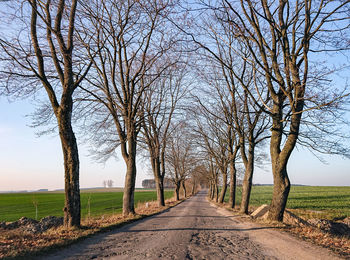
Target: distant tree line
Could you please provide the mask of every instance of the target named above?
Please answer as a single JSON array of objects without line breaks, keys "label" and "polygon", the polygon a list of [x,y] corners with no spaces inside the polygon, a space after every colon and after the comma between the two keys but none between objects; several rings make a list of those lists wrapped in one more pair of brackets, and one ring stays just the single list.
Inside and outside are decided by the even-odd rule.
[{"label": "distant tree line", "polygon": [[[142,187],[145,188],[155,189],[156,187],[156,181],[153,179],[144,179],[142,182]],[[168,189],[170,188],[174,188],[174,185],[171,179],[165,178],[163,182],[163,187]]]},{"label": "distant tree line", "polygon": [[112,180],[104,180],[103,183],[103,187],[105,188],[109,187],[107,188],[112,188],[113,186],[114,181]]}]

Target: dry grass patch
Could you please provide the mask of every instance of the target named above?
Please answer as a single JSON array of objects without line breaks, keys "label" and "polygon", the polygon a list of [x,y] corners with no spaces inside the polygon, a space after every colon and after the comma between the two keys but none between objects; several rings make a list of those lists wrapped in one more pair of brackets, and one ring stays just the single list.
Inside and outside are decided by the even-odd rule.
[{"label": "dry grass patch", "polygon": [[350,257],[350,237],[342,236],[338,236],[323,232],[315,228],[311,227],[294,227],[288,229],[288,231],[300,238],[304,240],[309,241],[315,244],[328,248],[337,253],[341,255],[346,257]]},{"label": "dry grass patch", "polygon": [[82,219],[82,227],[79,229],[74,229],[68,230],[62,227],[49,229],[46,232],[34,234],[29,233],[25,233],[20,229],[6,230],[0,228],[0,259],[5,258],[27,259],[36,255],[66,246],[97,233],[107,231],[142,218],[148,216],[158,213],[181,202],[173,198],[166,200],[166,207],[159,207],[156,201],[147,202],[138,204],[136,208],[136,216],[123,217],[122,214],[117,214],[110,216],[105,216]]},{"label": "dry grass patch", "polygon": [[[230,208],[228,203],[224,203],[222,204],[212,201],[216,206],[224,208],[231,212],[234,215],[239,215],[244,216],[246,220],[256,223],[280,229],[290,233],[295,236],[304,240],[312,243],[329,249],[343,257],[350,259],[350,236],[341,236],[328,233],[321,230],[313,226],[299,226],[285,223],[281,222],[269,221],[265,219],[261,218],[254,219],[247,215],[241,215],[239,212],[239,208]],[[314,217],[318,212],[313,212],[309,210],[293,209],[287,209],[292,212],[298,216],[306,219]],[[253,212],[257,207],[253,206],[254,207],[249,207],[249,213]]]}]

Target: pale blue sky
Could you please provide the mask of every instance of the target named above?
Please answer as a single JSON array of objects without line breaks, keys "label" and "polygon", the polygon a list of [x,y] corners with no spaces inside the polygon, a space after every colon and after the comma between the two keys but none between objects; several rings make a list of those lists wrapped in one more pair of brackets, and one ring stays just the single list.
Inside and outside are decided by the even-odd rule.
[{"label": "pale blue sky", "polygon": [[[34,111],[29,101],[18,101],[9,104],[5,98],[0,97],[0,190],[32,190],[44,188],[53,189],[64,188],[62,153],[58,136],[44,136],[39,138],[35,136],[35,129],[29,127],[30,119],[26,115]],[[289,175],[292,183],[310,185],[343,185],[350,186],[350,160],[335,156],[324,156],[329,164],[324,164],[304,149],[294,150],[288,165]],[[80,156],[80,186],[84,188],[88,187],[101,186],[103,180],[110,179],[114,180],[115,186],[123,187],[125,168],[124,162],[120,157],[119,161],[111,160],[104,165],[95,163],[88,156],[87,148],[80,144],[79,148]],[[270,166],[266,165],[264,171],[257,168],[254,177],[254,183],[272,183],[272,177]],[[142,179],[151,177],[148,168],[140,164],[138,166],[137,187],[141,186]],[[334,63],[348,63],[347,58],[334,57]],[[347,81],[341,77],[341,83]]]},{"label": "pale blue sky", "polygon": [[[9,103],[5,98],[0,98],[0,191],[7,190],[33,190],[45,188],[50,189],[60,189],[64,187],[64,176],[62,152],[58,136],[47,136],[37,137],[35,134],[36,129],[29,127],[32,119],[24,116],[33,112],[33,108],[28,101],[21,101]],[[81,188],[102,186],[103,180],[113,179],[115,187],[122,187],[124,183],[125,164],[122,158],[117,161],[114,159],[109,160],[106,164],[94,163],[88,155],[88,148],[81,144],[79,145],[80,163],[80,184]],[[138,165],[137,187],[141,187],[141,183],[144,178],[149,178],[149,169],[142,164]]]},{"label": "pale blue sky", "polygon": [[[27,126],[31,123],[31,119],[25,116],[33,111],[32,105],[27,101],[19,101],[10,103],[4,98],[0,98],[0,191],[7,190],[33,190],[45,188],[50,189],[62,189],[64,186],[64,178],[62,153],[58,136],[49,136],[35,137],[35,131],[37,130]],[[327,185],[350,186],[350,159],[343,159],[338,156],[323,156],[330,164],[324,164],[304,149],[300,149],[299,151],[295,150],[290,160],[288,167],[289,174],[292,184],[317,185]],[[80,144],[79,148],[80,156],[80,184],[81,188],[102,186],[103,180],[112,179],[117,187],[122,187],[124,183],[125,164],[121,157],[118,161],[113,159],[109,160],[105,165],[92,162],[92,159],[88,155],[87,148]],[[264,170],[257,168],[254,177],[254,183],[272,183],[272,176],[269,164],[264,166]],[[142,164],[138,164],[137,187],[141,187],[142,180],[150,177],[149,168]]]}]

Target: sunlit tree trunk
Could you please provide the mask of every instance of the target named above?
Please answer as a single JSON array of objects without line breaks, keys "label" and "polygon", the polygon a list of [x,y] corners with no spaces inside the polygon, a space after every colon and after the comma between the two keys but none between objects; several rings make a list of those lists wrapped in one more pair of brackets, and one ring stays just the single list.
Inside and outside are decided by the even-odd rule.
[{"label": "sunlit tree trunk", "polygon": [[152,158],[151,159],[152,170],[153,170],[156,187],[157,195],[158,206],[165,206],[164,192],[164,188],[163,184],[164,180],[163,176],[161,174],[161,164],[159,158],[160,157],[153,156],[151,155]]},{"label": "sunlit tree trunk", "polygon": [[192,187],[191,195],[194,195],[195,194],[196,186],[196,182],[197,181],[193,180]]},{"label": "sunlit tree trunk", "polygon": [[[128,133],[128,140],[126,145],[121,147],[124,148],[127,144],[128,150],[126,154],[125,151],[122,153],[126,164],[127,169],[126,170],[124,190],[123,197],[123,215],[126,216],[135,214],[134,199],[135,186],[136,176],[136,145],[137,147],[136,139],[136,135],[131,129]],[[132,129],[132,127],[129,128]]]},{"label": "sunlit tree trunk", "polygon": [[175,192],[176,200],[179,201],[180,199],[180,182],[176,182],[175,185]]},{"label": "sunlit tree trunk", "polygon": [[[282,119],[282,106],[276,103],[273,110],[274,114],[273,121],[272,134],[270,142],[270,150],[272,166],[273,178],[274,182],[273,197],[268,215],[268,219],[276,221],[283,221],[283,217],[290,189],[290,181],[287,172],[287,164],[291,154],[296,144],[298,137],[301,117],[301,113],[295,113],[291,118],[290,133],[286,141],[282,150],[281,149],[283,129]],[[303,98],[297,102],[296,107],[297,111],[302,111],[304,104]],[[304,88],[299,90],[299,95],[303,95]]]},{"label": "sunlit tree trunk", "polygon": [[183,181],[180,183],[182,183],[182,187],[184,192],[184,198],[188,197],[187,196],[187,192],[185,182],[185,180],[181,180]]},{"label": "sunlit tree trunk", "polygon": [[67,227],[80,226],[80,220],[81,216],[80,207],[80,200],[79,177],[79,163],[78,148],[76,140],[71,124],[72,100],[69,100],[67,105],[62,107],[66,108],[64,109],[59,108],[57,114],[57,118],[59,129],[59,134],[61,142],[63,154],[64,161],[65,179],[65,195],[64,218],[64,225]]},{"label": "sunlit tree trunk", "polygon": [[[237,175],[236,171],[235,160],[231,159],[229,164],[230,174],[230,189],[229,204],[230,208],[234,208],[235,207],[236,195],[236,183]],[[236,148],[236,152],[237,154],[237,150]],[[234,157],[235,159],[235,156]]]},{"label": "sunlit tree trunk", "polygon": [[254,169],[254,146],[251,142],[249,145],[248,157],[246,161],[244,162],[245,166],[245,172],[242,187],[242,198],[241,202],[240,211],[241,213],[248,214],[249,204],[251,192],[253,175]]},{"label": "sunlit tree trunk", "polygon": [[222,188],[220,192],[220,195],[218,201],[219,203],[223,203],[225,198],[227,187],[227,169],[225,169],[225,171],[223,173],[223,183]]}]

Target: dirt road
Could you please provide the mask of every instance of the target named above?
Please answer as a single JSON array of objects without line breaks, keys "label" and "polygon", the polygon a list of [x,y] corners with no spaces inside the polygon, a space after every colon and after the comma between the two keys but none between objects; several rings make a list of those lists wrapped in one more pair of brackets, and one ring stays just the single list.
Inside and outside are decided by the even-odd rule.
[{"label": "dirt road", "polygon": [[255,224],[246,222],[240,217],[230,215],[227,211],[215,208],[206,199],[206,192],[202,191],[197,195],[162,213],[125,226],[119,229],[92,237],[59,252],[44,257],[41,259],[304,259],[339,259],[327,250],[296,239],[288,234],[274,230],[268,227],[259,226]]}]

